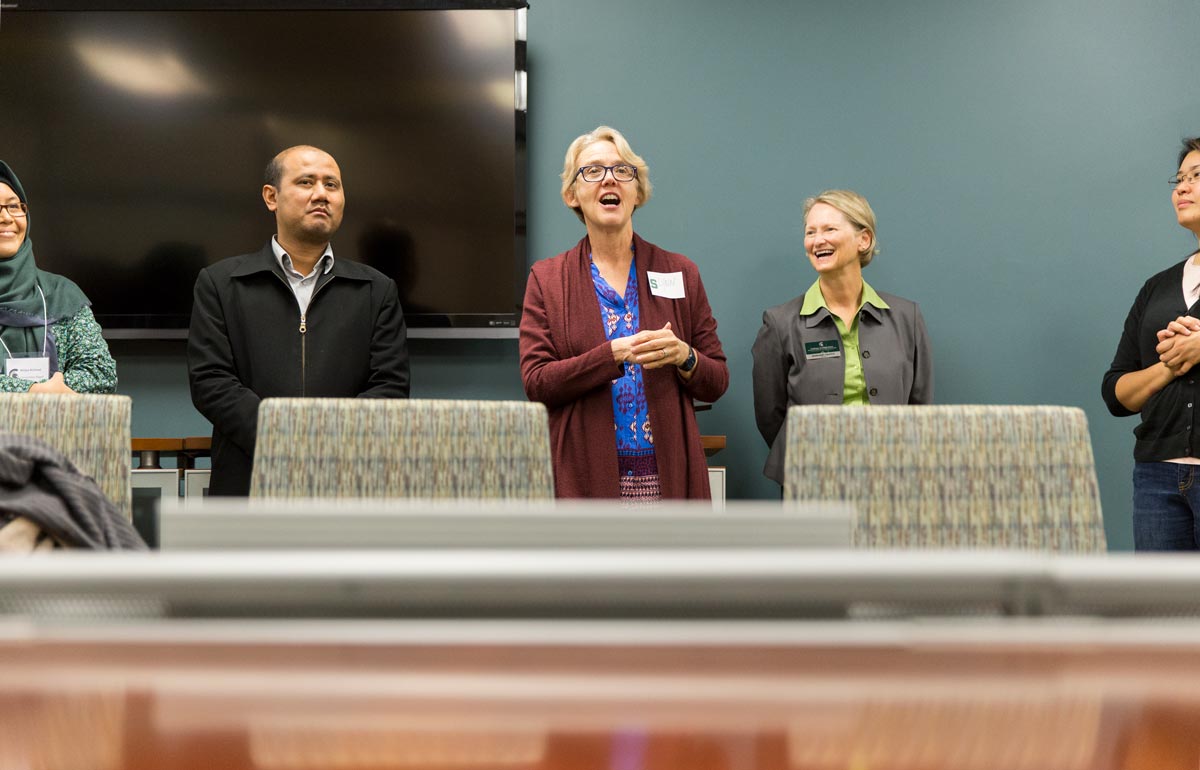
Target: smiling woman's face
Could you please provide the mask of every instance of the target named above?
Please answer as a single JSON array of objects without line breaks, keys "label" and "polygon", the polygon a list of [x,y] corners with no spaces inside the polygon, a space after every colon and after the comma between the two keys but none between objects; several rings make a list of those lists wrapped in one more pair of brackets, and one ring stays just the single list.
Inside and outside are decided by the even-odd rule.
[{"label": "smiling woman's face", "polygon": [[[26,216],[14,217],[5,208],[0,208],[0,259],[8,259],[16,255],[25,240],[28,220]],[[0,205],[15,203],[20,203],[20,199],[12,188],[6,183],[0,183]]]},{"label": "smiling woman's face", "polygon": [[[1179,224],[1200,237],[1200,182],[1192,183],[1184,181],[1173,189],[1172,200]],[[1185,157],[1178,170],[1181,177],[1200,169],[1200,151],[1192,151]]]},{"label": "smiling woman's face", "polygon": [[870,232],[856,228],[839,209],[825,203],[815,203],[809,211],[805,223],[804,248],[814,269],[821,274],[836,274],[846,269],[860,269],[860,254],[871,245]]}]

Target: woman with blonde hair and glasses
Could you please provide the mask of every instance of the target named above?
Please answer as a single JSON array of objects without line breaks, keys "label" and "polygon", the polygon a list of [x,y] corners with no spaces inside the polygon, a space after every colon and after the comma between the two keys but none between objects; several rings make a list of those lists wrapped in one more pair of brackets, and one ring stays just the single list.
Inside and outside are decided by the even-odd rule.
[{"label": "woman with blonde hair and glasses", "polygon": [[116,385],[116,367],[84,293],[70,279],[37,269],[31,240],[32,218],[24,188],[11,168],[0,160],[0,364],[0,392],[59,393],[112,393]]},{"label": "woman with blonde hair and glasses", "polygon": [[693,399],[712,403],[725,392],[729,376],[717,329],[696,265],[684,256],[661,249],[634,233],[632,214],[651,198],[650,170],[621,133],[604,125],[575,139],[567,149],[562,176],[561,198],[586,227],[586,235],[570,250],[534,265],[528,280],[520,329],[520,368],[528,398],[544,403],[549,411],[556,495],[567,498],[589,497],[618,498],[633,505],[665,498],[710,498],[706,463],[693,408]]},{"label": "woman with blonde hair and glasses", "polygon": [[848,190],[831,190],[804,201],[804,249],[818,277],[803,295],[763,312],[763,323],[753,347],[753,389],[757,425],[770,450],[763,474],[783,485],[786,409],[795,404],[865,405],[928,404],[933,398],[933,372],[929,338],[917,303],[875,290],[863,278],[862,271],[877,253],[875,215],[865,198]]},{"label": "woman with blonde hair and glasses", "polygon": [[[1200,263],[1200,251],[1193,249],[1185,259],[1147,279],[1128,313],[1114,358],[1102,381],[1102,396],[1113,416],[1140,414],[1141,422],[1134,430],[1133,527],[1135,551],[1200,550],[1200,446],[1197,442],[1197,402],[1200,398],[1196,365],[1200,359]],[[1177,159],[1177,171],[1171,176],[1172,203],[1178,223],[1200,241],[1200,137],[1185,139]]]}]

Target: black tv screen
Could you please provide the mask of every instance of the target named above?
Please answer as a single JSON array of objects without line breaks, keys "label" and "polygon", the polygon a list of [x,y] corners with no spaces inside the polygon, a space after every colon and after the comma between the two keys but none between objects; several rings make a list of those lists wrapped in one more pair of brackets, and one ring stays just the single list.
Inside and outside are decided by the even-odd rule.
[{"label": "black tv screen", "polygon": [[471,336],[515,336],[525,279],[524,6],[522,2],[377,2],[362,6],[299,2],[250,8],[178,2],[113,3],[21,1],[0,7],[0,157],[11,164],[27,189],[38,266],[74,279],[92,299],[96,317],[111,337],[166,337],[186,335],[195,276],[204,265],[263,247],[275,228],[261,197],[264,166],[278,150],[298,143],[320,146],[339,160],[347,198],[343,224],[333,241],[335,256],[369,263],[397,280],[412,334]]}]

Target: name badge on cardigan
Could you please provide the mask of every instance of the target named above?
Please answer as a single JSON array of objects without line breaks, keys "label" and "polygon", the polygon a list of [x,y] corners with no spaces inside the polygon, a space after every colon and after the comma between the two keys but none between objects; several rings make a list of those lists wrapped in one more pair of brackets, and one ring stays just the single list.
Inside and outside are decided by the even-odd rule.
[{"label": "name badge on cardigan", "polygon": [[804,352],[806,360],[811,360],[841,357],[841,351],[837,338],[828,340],[809,342],[804,343]]},{"label": "name badge on cardigan", "polygon": [[682,272],[664,273],[647,271],[648,282],[652,295],[674,299],[685,297]]},{"label": "name badge on cardigan", "polygon": [[10,356],[5,363],[5,374],[25,380],[42,381],[49,379],[50,375],[50,358],[43,356],[14,357]]}]

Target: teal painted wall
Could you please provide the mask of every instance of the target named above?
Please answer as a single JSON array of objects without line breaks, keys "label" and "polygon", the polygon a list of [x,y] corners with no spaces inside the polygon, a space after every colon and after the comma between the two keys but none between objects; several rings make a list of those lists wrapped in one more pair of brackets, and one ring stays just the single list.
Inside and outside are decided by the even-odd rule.
[{"label": "teal painted wall", "polygon": [[[849,187],[867,196],[877,212],[882,253],[865,273],[873,286],[920,301],[934,342],[937,400],[942,403],[1049,403],[1081,406],[1089,416],[1111,547],[1130,548],[1129,505],[1133,419],[1112,419],[1099,400],[1099,381],[1111,358],[1125,314],[1142,280],[1193,250],[1196,241],[1174,223],[1167,183],[1180,137],[1200,133],[1200,100],[1193,59],[1196,0],[1012,0],[1002,3],[770,0],[723,2],[707,0],[533,0],[528,16],[530,83],[530,258],[549,257],[576,242],[583,230],[557,197],[562,155],[571,138],[603,122],[622,129],[651,166],[656,195],[634,218],[640,235],[697,261],[709,293],[733,374],[728,394],[700,419],[703,432],[727,434],[730,497],[772,498],[778,489],[759,475],[766,449],[753,425],[749,352],[763,309],[800,293],[813,279],[800,245],[802,198],[828,187]],[[134,395],[134,435],[205,434],[208,426],[189,406],[181,344],[123,343],[116,345],[123,392]],[[416,342],[413,362],[414,396],[521,398],[515,341]]]}]

